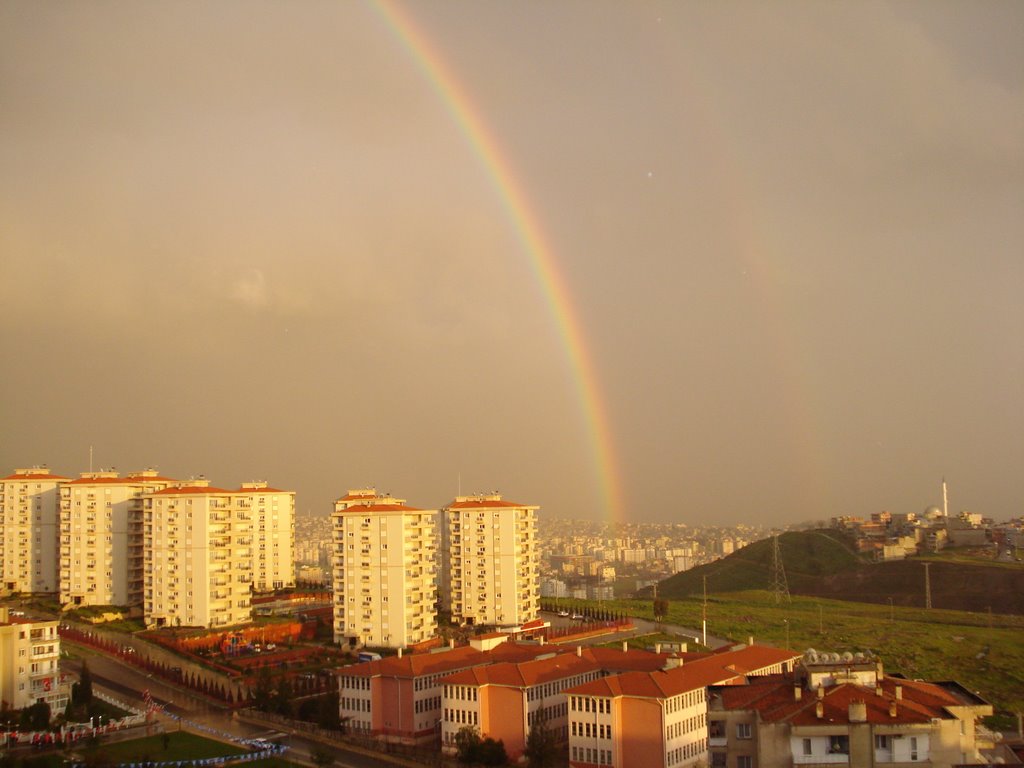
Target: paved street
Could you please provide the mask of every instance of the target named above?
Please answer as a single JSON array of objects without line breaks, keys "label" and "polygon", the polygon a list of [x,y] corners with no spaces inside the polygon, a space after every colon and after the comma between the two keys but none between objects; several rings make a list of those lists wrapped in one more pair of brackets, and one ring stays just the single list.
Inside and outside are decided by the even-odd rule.
[{"label": "paved street", "polygon": [[[99,654],[76,645],[75,651],[87,659],[94,687],[126,703],[140,708],[144,708],[144,691],[148,689],[155,702],[164,706],[165,712],[215,732],[245,739],[267,737],[268,728],[246,724],[233,717],[231,712],[211,704],[204,699],[154,677],[124,663],[117,658]],[[395,762],[365,755],[338,747],[328,746],[294,733],[280,742],[290,746],[285,758],[291,761],[313,766],[311,755],[317,751],[327,752],[335,756],[334,768],[394,768]],[[166,730],[174,730],[180,727],[211,737],[210,732],[191,728],[172,717],[161,715],[157,719]],[[61,659],[61,667],[78,675],[81,667],[81,659]]]}]

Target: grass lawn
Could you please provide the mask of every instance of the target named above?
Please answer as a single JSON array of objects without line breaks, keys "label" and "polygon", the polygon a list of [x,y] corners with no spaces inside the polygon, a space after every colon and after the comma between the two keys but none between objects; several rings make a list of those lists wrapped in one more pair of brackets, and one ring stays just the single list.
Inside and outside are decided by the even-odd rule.
[{"label": "grass lawn", "polygon": [[[104,763],[118,764],[147,761],[159,762],[197,759],[244,754],[248,752],[246,748],[225,743],[187,732],[170,731],[165,734],[168,738],[167,749],[164,748],[164,733],[121,742],[99,745],[96,754]],[[295,764],[279,757],[275,757],[243,764],[255,768],[295,768]],[[26,760],[26,768],[60,768],[63,764],[63,755],[51,755],[40,758],[30,766]],[[88,760],[89,746],[80,745],[75,751],[79,756]]]}]

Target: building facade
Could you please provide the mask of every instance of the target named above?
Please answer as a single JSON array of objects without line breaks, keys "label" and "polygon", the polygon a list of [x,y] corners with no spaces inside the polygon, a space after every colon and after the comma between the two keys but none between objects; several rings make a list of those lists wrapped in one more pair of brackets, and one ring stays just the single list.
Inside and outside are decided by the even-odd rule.
[{"label": "building facade", "polygon": [[175,481],[161,476],[154,470],[145,470],[122,477],[115,471],[84,472],[79,478],[63,483],[60,489],[60,553],[59,598],[62,605],[73,607],[85,605],[143,606],[144,539],[143,534],[143,494],[169,487]]},{"label": "building facade", "polygon": [[[143,499],[144,573],[144,608],[147,624],[159,626],[181,626],[224,627],[244,623],[251,620],[251,593],[256,589],[256,573],[285,587],[295,584],[289,566],[294,545],[294,493],[270,488],[264,483],[245,483],[238,491],[212,487],[206,479],[198,479],[147,494]],[[259,569],[260,555],[266,565]]]},{"label": "building facade", "polygon": [[504,501],[499,494],[458,497],[442,511],[442,542],[443,564],[440,588],[443,603],[451,612],[452,622],[478,625],[515,626],[536,619],[539,612],[539,550],[537,544],[537,507]]},{"label": "building facade", "polygon": [[886,676],[879,660],[861,655],[819,654],[809,651],[795,674],[775,675],[738,687],[711,689],[709,712],[710,765],[716,768],[779,768],[793,766],[886,766],[923,765],[941,768],[983,763],[976,740],[976,719],[992,713],[992,706],[954,682],[933,683]]},{"label": "building facade", "polygon": [[58,568],[59,556],[58,527],[60,515],[60,486],[69,479],[53,474],[45,466],[17,470],[0,481],[0,586],[3,592],[54,593],[58,592]]},{"label": "building facade", "polygon": [[36,621],[11,617],[7,607],[0,607],[0,709],[22,709],[43,700],[50,706],[51,714],[63,713],[68,703],[68,686],[61,682],[59,669],[60,639],[57,631],[58,621]]},{"label": "building facade", "polygon": [[378,494],[375,489],[356,489],[336,501],[332,521],[334,549],[333,560],[334,641],[353,647],[365,646],[403,648],[423,642],[434,636],[436,623],[435,592],[437,546],[436,535],[436,510],[424,510],[407,506],[404,499]]}]

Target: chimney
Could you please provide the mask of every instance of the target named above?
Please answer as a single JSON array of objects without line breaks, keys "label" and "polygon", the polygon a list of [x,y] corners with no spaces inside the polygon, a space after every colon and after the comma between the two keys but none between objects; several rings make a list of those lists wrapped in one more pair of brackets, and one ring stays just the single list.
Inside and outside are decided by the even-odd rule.
[{"label": "chimney", "polygon": [[823,701],[818,701],[815,709],[817,719],[823,719]]},{"label": "chimney", "polygon": [[875,695],[881,697],[883,694],[883,690],[880,684],[876,684],[875,691]]},{"label": "chimney", "polygon": [[894,719],[897,715],[897,705],[895,701],[891,701],[889,705],[889,716]]},{"label": "chimney", "polygon": [[817,697],[819,700],[824,698],[824,686],[819,686],[817,689]]},{"label": "chimney", "polygon": [[539,644],[540,646],[544,646],[546,641],[546,637],[542,634],[543,635],[539,635]]},{"label": "chimney", "polygon": [[895,685],[895,698],[898,700],[902,700],[903,696],[903,690],[901,685]]},{"label": "chimney", "polygon": [[403,654],[403,650],[400,646],[397,650],[397,656],[400,660],[401,659]]},{"label": "chimney", "polygon": [[794,701],[802,701],[802,688],[797,684],[794,688]]},{"label": "chimney", "polygon": [[680,657],[671,656],[666,659],[665,663],[662,668],[663,671],[667,671],[673,669],[683,666],[683,661]]},{"label": "chimney", "polygon": [[681,643],[681,652],[685,654],[688,650],[688,643],[683,642],[685,643]]},{"label": "chimney", "polygon": [[628,651],[628,641],[623,640],[622,645],[622,650],[624,653]]},{"label": "chimney", "polygon": [[866,702],[862,700],[852,700],[848,706],[848,715],[850,723],[862,723],[867,721],[867,713]]},{"label": "chimney", "polygon": [[754,644],[754,638],[751,634],[751,636],[748,636],[748,643],[747,641],[748,646],[753,646]]},{"label": "chimney", "polygon": [[449,648],[454,649],[455,647],[455,639],[450,637],[449,642]]},{"label": "chimney", "polygon": [[578,657],[582,657],[582,646],[577,646],[576,650],[576,654]]},{"label": "chimney", "polygon": [[661,645],[660,643],[656,643],[655,649],[655,653],[660,655],[661,653]]}]

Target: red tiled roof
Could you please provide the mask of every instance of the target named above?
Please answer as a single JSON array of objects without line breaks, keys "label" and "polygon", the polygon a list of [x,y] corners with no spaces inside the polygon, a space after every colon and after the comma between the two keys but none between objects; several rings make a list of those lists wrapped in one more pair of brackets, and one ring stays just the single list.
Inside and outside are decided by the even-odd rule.
[{"label": "red tiled roof", "polygon": [[498,685],[512,687],[527,687],[591,671],[597,671],[601,668],[591,660],[562,652],[547,657],[519,663],[504,662],[474,667],[454,674],[445,678],[441,682],[448,684],[475,685]]},{"label": "red tiled roof", "polygon": [[379,676],[411,678],[454,670],[477,663],[485,663],[485,654],[469,646],[465,646],[442,652],[434,653],[405,654],[401,657],[391,656],[378,660],[351,665],[342,669],[339,674],[363,677],[375,677]]},{"label": "red tiled roof", "polygon": [[196,494],[200,495],[207,494],[229,494],[233,493],[232,491],[211,486],[187,486],[183,487],[171,487],[156,491],[149,495],[177,495]]},{"label": "red tiled roof", "polygon": [[[945,706],[955,706],[958,702],[953,696],[936,684],[917,681],[913,682],[887,677],[883,679],[879,688],[852,683],[839,683],[822,689],[823,696],[819,699],[815,690],[802,690],[800,700],[796,698],[793,678],[775,675],[767,680],[744,686],[724,688],[720,691],[723,707],[728,710],[756,710],[765,722],[788,722],[795,725],[812,725],[830,723],[848,724],[850,703],[864,702],[867,722],[878,724],[924,724],[935,718],[948,718]],[[897,685],[902,686],[902,697],[897,699],[895,691]],[[817,704],[822,704],[822,717],[817,717]],[[895,703],[895,715],[890,714],[890,707]]]},{"label": "red tiled roof", "polygon": [[408,512],[420,512],[427,511],[421,509],[408,506],[404,504],[394,504],[372,503],[366,504],[354,505],[342,510],[338,510],[338,513],[343,514],[359,515],[368,511],[375,512],[397,511]]},{"label": "red tiled roof", "polygon": [[70,481],[68,485],[76,484],[81,485],[104,484],[136,484],[144,482],[177,482],[170,478],[155,476],[147,476],[136,474],[130,474],[124,477],[120,477],[78,478]]},{"label": "red tiled roof", "polygon": [[494,500],[486,501],[475,500],[471,501],[453,501],[444,508],[449,509],[480,509],[503,508],[525,508],[523,509],[535,508],[535,505],[528,505],[502,500]]},{"label": "red tiled roof", "polygon": [[67,480],[68,478],[58,475],[47,473],[32,473],[30,474],[14,474],[1,479],[4,480],[11,480],[15,481],[28,480]]}]

